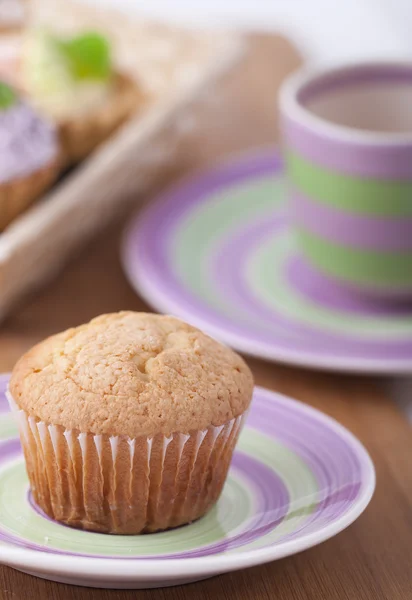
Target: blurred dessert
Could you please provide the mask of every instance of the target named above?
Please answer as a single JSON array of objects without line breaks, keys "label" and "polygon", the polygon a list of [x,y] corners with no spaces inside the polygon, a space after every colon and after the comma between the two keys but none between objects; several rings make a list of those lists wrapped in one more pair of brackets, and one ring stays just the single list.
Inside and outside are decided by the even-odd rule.
[{"label": "blurred dessert", "polygon": [[6,82],[15,89],[20,89],[19,70],[21,46],[21,41],[19,36],[9,35],[0,35],[0,80]]},{"label": "blurred dessert", "polygon": [[13,33],[20,30],[25,24],[27,8],[27,0],[0,0],[0,33]]},{"label": "blurred dessert", "polygon": [[21,64],[22,85],[34,106],[58,126],[63,152],[68,163],[74,163],[85,157],[134,112],[142,97],[135,83],[127,76],[116,71],[113,65],[110,44],[103,35],[93,32],[83,33],[73,38],[62,38],[43,30],[36,30],[28,33],[23,44]]},{"label": "blurred dessert", "polygon": [[58,139],[54,126],[38,114],[27,104],[20,99],[15,91],[7,84],[0,81],[0,229],[4,229],[14,218],[24,210],[53,183],[59,172],[59,148]]}]

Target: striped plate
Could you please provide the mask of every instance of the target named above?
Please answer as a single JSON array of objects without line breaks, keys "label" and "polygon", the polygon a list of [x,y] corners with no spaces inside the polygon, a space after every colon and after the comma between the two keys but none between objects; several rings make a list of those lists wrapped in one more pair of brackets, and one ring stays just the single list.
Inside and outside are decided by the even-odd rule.
[{"label": "striped plate", "polygon": [[281,164],[274,149],[241,156],[173,189],[136,218],[126,232],[122,252],[124,268],[134,288],[159,310],[177,315],[245,353],[274,360],[311,367],[348,371],[391,373],[412,373],[412,308],[399,305],[396,309],[352,297],[348,292],[317,275],[297,254],[293,235],[288,227],[285,200],[287,196]]},{"label": "striped plate", "polygon": [[190,525],[166,532],[140,536],[112,536],[75,530],[58,524],[45,517],[32,502],[17,434],[4,394],[8,377],[0,378],[0,537],[0,561],[23,571],[52,580],[97,587],[126,588],[158,587],[183,583],[277,559],[308,548],[333,536],[353,522],[367,506],[374,490],[375,478],[373,465],[364,448],[350,433],[330,418],[298,402],[257,387],[247,423],[242,432],[227,482],[218,504],[207,516]]}]

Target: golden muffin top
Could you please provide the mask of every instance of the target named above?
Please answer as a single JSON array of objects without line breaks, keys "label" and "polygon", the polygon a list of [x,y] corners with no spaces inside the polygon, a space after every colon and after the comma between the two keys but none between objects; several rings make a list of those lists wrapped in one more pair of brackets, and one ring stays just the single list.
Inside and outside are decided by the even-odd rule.
[{"label": "golden muffin top", "polygon": [[195,328],[173,317],[133,312],[122,312],[99,316],[88,323],[52,336],[36,345],[17,362],[11,377],[10,391],[18,406],[37,419],[46,423],[96,434],[123,435],[131,437],[150,436],[160,433],[168,435],[174,432],[186,433],[221,425],[244,412],[250,404],[253,388],[253,377],[247,365],[240,356]]}]

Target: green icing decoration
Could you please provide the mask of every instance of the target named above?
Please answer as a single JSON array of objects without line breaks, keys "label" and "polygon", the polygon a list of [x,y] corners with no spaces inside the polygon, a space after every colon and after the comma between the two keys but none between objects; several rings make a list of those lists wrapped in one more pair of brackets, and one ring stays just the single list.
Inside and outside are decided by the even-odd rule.
[{"label": "green icing decoration", "polygon": [[112,72],[110,45],[105,37],[98,33],[92,32],[88,32],[67,40],[57,41],[58,46],[67,61],[73,77],[78,80],[91,79],[105,80],[109,78]]},{"label": "green icing decoration", "polygon": [[3,82],[0,81],[0,110],[5,110],[14,105],[17,101],[17,97],[15,93],[12,88]]}]

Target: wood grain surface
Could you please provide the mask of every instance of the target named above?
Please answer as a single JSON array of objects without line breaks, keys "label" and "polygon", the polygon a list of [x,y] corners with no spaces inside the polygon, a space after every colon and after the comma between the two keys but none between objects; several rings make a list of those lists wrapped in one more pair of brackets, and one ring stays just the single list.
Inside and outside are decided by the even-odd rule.
[{"label": "wood grain surface", "polygon": [[[366,378],[317,373],[275,365],[256,360],[249,360],[258,384],[296,397],[332,415],[357,435],[370,451],[377,470],[377,490],[369,508],[350,528],[328,542],[298,555],[259,567],[222,576],[187,586],[146,591],[120,591],[96,590],[51,583],[0,566],[0,600],[96,600],[156,599],[173,600],[249,599],[254,600],[393,600],[412,599],[411,553],[412,545],[412,438],[410,426],[398,410],[384,394],[378,381]],[[48,334],[85,321],[98,314],[122,309],[143,310],[148,309],[127,284],[119,263],[119,244],[123,223],[119,222],[92,244],[70,264],[55,282],[17,308],[0,330],[0,371],[8,371],[22,352]],[[299,57],[287,41],[281,38],[256,36],[252,40],[253,50],[248,60],[231,77],[214,103],[198,107],[197,115],[203,124],[185,143],[170,178],[214,161],[230,151],[274,141],[277,135],[275,96],[280,80],[299,63]],[[159,189],[168,182],[159,182]]]}]

